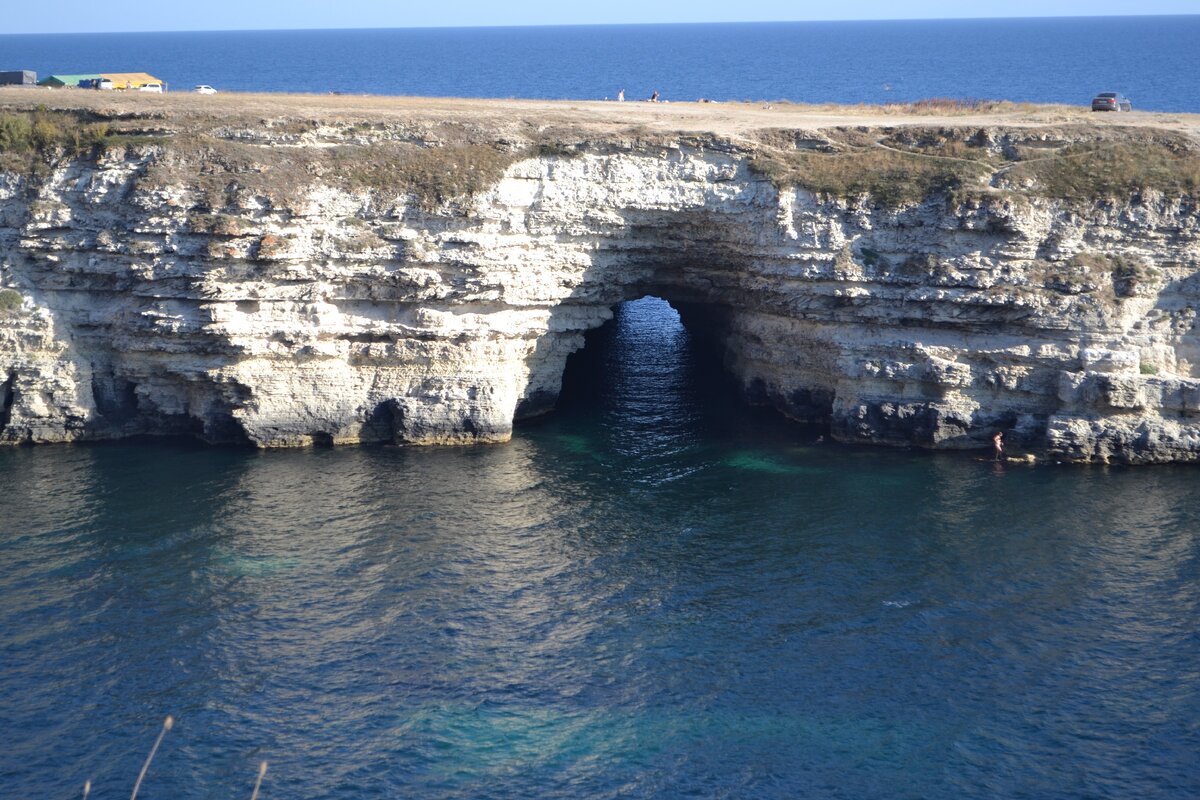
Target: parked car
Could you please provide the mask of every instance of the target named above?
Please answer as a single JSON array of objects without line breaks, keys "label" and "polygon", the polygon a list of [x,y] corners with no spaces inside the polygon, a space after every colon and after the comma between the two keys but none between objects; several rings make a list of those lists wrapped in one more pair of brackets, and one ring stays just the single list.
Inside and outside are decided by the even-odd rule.
[{"label": "parked car", "polygon": [[162,83],[148,83],[139,87],[139,91],[155,93],[162,93],[164,90]]},{"label": "parked car", "polygon": [[1105,92],[1097,95],[1092,101],[1091,107],[1092,111],[1132,111],[1132,105],[1130,99],[1121,94],[1113,92]]},{"label": "parked car", "polygon": [[192,90],[194,93],[210,95],[218,93],[216,89],[208,85],[197,85]]}]

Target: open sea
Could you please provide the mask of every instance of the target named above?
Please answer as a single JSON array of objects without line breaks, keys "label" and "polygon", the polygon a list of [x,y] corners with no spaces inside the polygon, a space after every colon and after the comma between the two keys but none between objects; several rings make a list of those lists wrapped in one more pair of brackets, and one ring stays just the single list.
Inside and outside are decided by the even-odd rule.
[{"label": "open sea", "polygon": [[628,99],[646,98],[656,90],[667,100],[787,100],[808,102],[885,103],[933,97],[980,98],[1085,104],[1099,91],[1119,91],[1131,97],[1136,108],[1163,111],[1200,111],[1200,15],[1163,17],[656,25],[49,35],[0,35],[0,69],[34,69],[41,74],[147,71],[179,90],[205,83],[225,91],[326,92],[443,96],[593,99],[613,97],[624,87]]},{"label": "open sea", "polygon": [[0,450],[0,798],[74,798],[90,778],[94,800],[127,796],[166,714],[176,715],[138,797],[186,799],[249,797],[259,761],[270,762],[262,798],[886,798],[1187,799],[1200,797],[1200,487],[1196,469],[1000,465],[961,455],[817,444],[821,432],[743,406],[668,305],[651,298],[624,305],[571,361],[559,412],[521,427],[511,444],[463,448],[357,447],[262,453],[168,441]]}]

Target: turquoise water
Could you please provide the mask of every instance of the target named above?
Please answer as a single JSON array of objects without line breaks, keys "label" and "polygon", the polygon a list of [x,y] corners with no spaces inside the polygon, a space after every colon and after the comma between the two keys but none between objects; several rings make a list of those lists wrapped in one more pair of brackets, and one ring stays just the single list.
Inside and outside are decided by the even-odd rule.
[{"label": "turquoise water", "polygon": [[1098,91],[1119,91],[1132,98],[1135,108],[1163,111],[1200,111],[1195,75],[1200,74],[1200,16],[748,23],[360,30],[0,35],[0,69],[33,69],[43,75],[145,70],[166,81],[172,90],[186,91],[196,84],[209,84],[222,91],[327,92],[441,96],[597,99],[616,96],[623,87],[629,100],[647,99],[656,90],[664,100],[790,100],[802,102],[871,103],[904,102],[930,97],[991,98],[1086,105]]},{"label": "turquoise water", "polygon": [[820,433],[739,407],[665,303],[627,304],[572,366],[561,412],[523,428],[510,445],[472,448],[355,448],[263,453],[162,442],[0,450],[0,797],[73,797],[90,777],[95,798],[126,797],[165,714],[176,715],[142,789],[141,798],[248,797],[259,760],[270,761],[263,798],[753,797],[758,798],[1191,798],[1200,794],[1200,493],[1194,468],[1004,467],[962,456],[813,444]]}]

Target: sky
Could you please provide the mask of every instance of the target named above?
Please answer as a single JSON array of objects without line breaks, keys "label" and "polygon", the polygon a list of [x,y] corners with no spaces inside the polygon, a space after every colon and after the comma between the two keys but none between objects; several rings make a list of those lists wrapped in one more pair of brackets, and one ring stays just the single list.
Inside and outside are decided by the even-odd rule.
[{"label": "sky", "polygon": [[596,3],[573,0],[446,0],[437,3],[409,0],[167,0],[158,3],[118,4],[117,8],[131,13],[114,13],[97,0],[54,0],[51,14],[43,4],[22,0],[5,0],[0,17],[0,33],[58,33],[81,32],[314,28],[363,28],[687,22],[773,21],[1060,16],[1095,16],[1145,14],[1200,14],[1199,0],[973,0],[718,0],[605,0]]}]

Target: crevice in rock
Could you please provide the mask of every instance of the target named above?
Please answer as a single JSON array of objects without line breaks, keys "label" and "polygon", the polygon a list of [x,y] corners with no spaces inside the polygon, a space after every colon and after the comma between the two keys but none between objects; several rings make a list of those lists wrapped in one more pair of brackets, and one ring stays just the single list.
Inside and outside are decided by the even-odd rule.
[{"label": "crevice in rock", "polygon": [[402,440],[401,433],[403,429],[404,417],[403,407],[394,399],[389,399],[376,405],[367,418],[360,435],[360,441],[367,442],[381,442],[398,443]]},{"label": "crevice in rock", "polygon": [[195,431],[194,436],[210,444],[219,444],[235,446],[253,446],[253,442],[248,435],[243,425],[227,411],[223,411],[215,413],[211,413],[202,419],[196,419]]},{"label": "crevice in rock", "polygon": [[91,384],[92,395],[98,412],[111,424],[120,424],[132,420],[138,412],[137,384],[110,372],[93,372]]},{"label": "crevice in rock", "polygon": [[745,383],[742,389],[742,397],[749,405],[773,408],[793,420],[807,424],[827,425],[831,422],[834,407],[835,393],[822,389],[797,388],[787,392],[780,392],[767,385],[761,378],[755,378]]},{"label": "crevice in rock", "polygon": [[6,381],[0,385],[0,431],[7,427],[11,420],[13,406],[15,402],[15,389],[17,377],[17,372],[10,372]]},{"label": "crevice in rock", "polygon": [[514,423],[535,418],[553,412],[559,397],[558,393],[547,390],[540,390],[527,395],[518,402],[514,415]]}]

